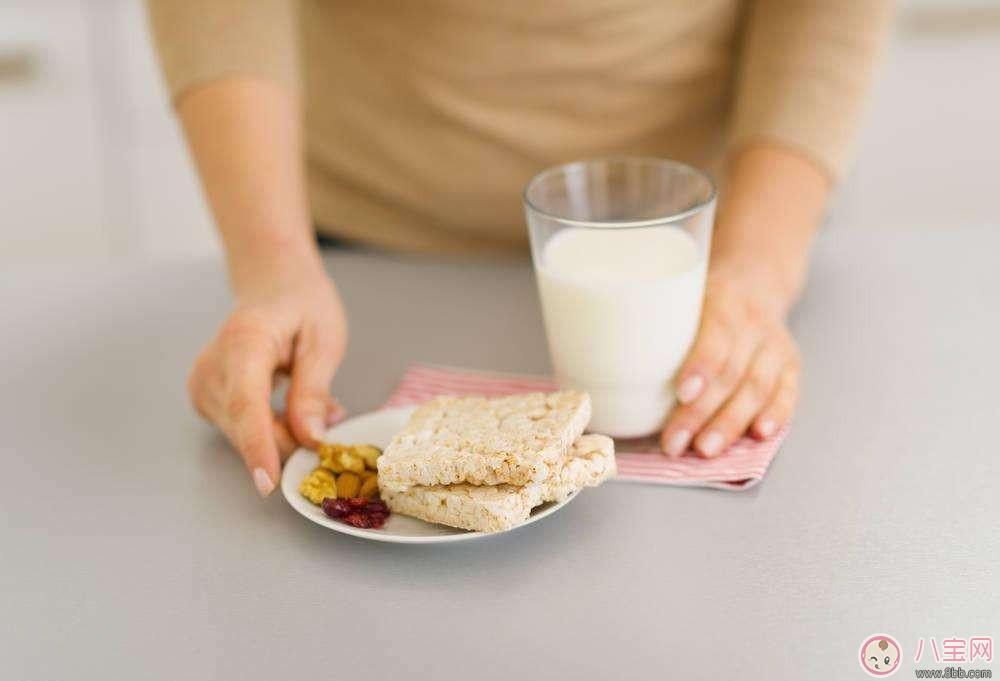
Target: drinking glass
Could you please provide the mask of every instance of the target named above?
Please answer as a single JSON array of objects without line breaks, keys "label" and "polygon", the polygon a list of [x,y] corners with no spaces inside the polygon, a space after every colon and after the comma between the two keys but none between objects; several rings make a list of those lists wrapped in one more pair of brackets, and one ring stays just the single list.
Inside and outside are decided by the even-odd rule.
[{"label": "drinking glass", "polygon": [[622,157],[577,162],[548,169],[533,178],[524,189],[524,202],[535,269],[553,368],[560,387],[589,392],[594,410],[589,429],[617,437],[641,437],[658,431],[674,404],[673,378],[693,342],[699,323],[716,199],[716,187],[707,175],[684,163],[654,158]]}]

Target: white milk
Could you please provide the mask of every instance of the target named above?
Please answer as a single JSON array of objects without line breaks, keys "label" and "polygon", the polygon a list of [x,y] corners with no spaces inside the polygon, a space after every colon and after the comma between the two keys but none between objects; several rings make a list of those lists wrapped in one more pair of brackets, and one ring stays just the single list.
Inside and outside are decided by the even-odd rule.
[{"label": "white milk", "polygon": [[568,228],[556,234],[546,243],[538,268],[538,282],[552,360],[560,385],[590,392],[594,409],[590,430],[618,437],[640,437],[657,431],[674,402],[671,380],[688,352],[699,323],[706,268],[695,241],[686,232],[674,227],[648,227],[632,229],[604,229]]}]

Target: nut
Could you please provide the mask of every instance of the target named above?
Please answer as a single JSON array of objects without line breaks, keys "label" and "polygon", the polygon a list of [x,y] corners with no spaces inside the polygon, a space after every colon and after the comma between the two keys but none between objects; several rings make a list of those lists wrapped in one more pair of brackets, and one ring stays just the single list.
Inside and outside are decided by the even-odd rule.
[{"label": "nut", "polygon": [[326,498],[334,498],[338,496],[337,491],[338,488],[333,474],[325,468],[317,467],[304,478],[300,484],[299,489],[300,494],[314,504],[319,504]]},{"label": "nut", "polygon": [[374,497],[378,492],[378,480],[376,476],[372,475],[366,479],[362,483],[358,492],[358,496],[370,499]]},{"label": "nut", "polygon": [[372,470],[377,470],[377,460],[382,453],[380,449],[371,445],[356,445],[352,448],[352,452],[363,459],[366,466]]},{"label": "nut", "polygon": [[345,445],[320,441],[317,446],[316,451],[320,457],[328,457],[338,453],[349,449],[349,447]]},{"label": "nut", "polygon": [[349,451],[342,451],[333,458],[342,466],[344,470],[359,473],[365,469],[365,463],[363,459]]},{"label": "nut", "polygon": [[339,498],[350,498],[357,497],[361,484],[360,478],[354,473],[346,472],[339,475],[336,482],[336,496]]},{"label": "nut", "polygon": [[338,457],[332,453],[325,456],[321,456],[319,464],[322,467],[336,473],[340,473],[344,472],[344,468],[337,459]]},{"label": "nut", "polygon": [[320,458],[320,463],[319,465],[336,473],[344,472],[345,468],[339,458],[342,453],[350,451],[350,446],[336,443],[319,442],[316,451]]}]

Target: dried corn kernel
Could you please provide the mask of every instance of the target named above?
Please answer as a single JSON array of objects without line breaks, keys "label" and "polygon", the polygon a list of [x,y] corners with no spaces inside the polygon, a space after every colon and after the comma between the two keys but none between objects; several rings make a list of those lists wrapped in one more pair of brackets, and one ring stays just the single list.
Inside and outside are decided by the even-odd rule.
[{"label": "dried corn kernel", "polygon": [[319,466],[303,479],[299,487],[300,494],[314,504],[320,504],[324,498],[333,497],[337,497],[337,487],[334,475],[328,470]]},{"label": "dried corn kernel", "polygon": [[352,449],[352,453],[362,458],[367,467],[372,470],[377,470],[377,459],[383,453],[380,449],[371,445],[355,445]]},{"label": "dried corn kernel", "polygon": [[358,497],[370,498],[374,497],[378,492],[378,481],[376,476],[371,476],[363,482],[358,492]]},{"label": "dried corn kernel", "polygon": [[346,472],[339,475],[336,482],[336,496],[339,498],[348,498],[357,497],[361,484],[360,478],[354,473]]}]

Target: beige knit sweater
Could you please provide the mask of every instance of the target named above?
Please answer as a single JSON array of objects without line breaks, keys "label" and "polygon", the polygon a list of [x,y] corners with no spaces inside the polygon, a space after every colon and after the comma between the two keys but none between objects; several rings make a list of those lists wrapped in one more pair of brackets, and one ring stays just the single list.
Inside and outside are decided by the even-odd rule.
[{"label": "beige knit sweater", "polygon": [[291,88],[304,88],[310,195],[315,221],[324,232],[397,249],[449,251],[514,250],[527,244],[519,193],[527,180],[544,167],[580,158],[623,153],[672,157],[712,170],[728,150],[756,139],[769,139],[802,152],[835,178],[843,172],[877,53],[890,20],[892,0],[399,0],[149,0],[151,23],[166,77],[175,99],[190,87],[238,73],[272,78]]}]

